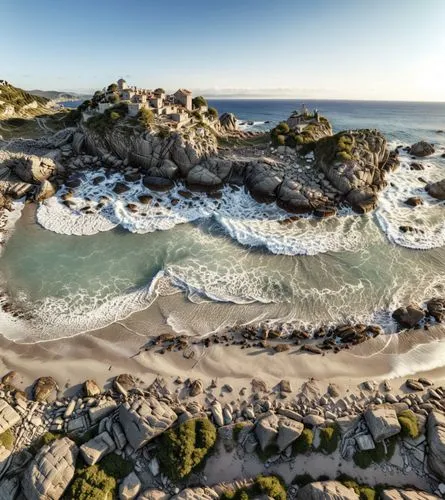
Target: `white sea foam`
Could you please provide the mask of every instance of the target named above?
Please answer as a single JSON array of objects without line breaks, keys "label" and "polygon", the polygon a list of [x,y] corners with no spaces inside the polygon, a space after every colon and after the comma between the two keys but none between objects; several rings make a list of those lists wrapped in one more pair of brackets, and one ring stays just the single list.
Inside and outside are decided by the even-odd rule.
[{"label": "white sea foam", "polygon": [[[379,206],[375,214],[381,228],[392,243],[412,249],[425,249],[441,247],[445,245],[445,203],[430,197],[425,190],[425,182],[434,182],[444,177],[443,168],[438,163],[439,154],[424,159],[416,161],[424,166],[424,170],[410,170],[410,157],[405,152],[401,152],[401,164],[400,169],[388,177],[388,186],[380,197]],[[419,197],[423,204],[416,207],[409,207],[405,202],[409,197]]]}]

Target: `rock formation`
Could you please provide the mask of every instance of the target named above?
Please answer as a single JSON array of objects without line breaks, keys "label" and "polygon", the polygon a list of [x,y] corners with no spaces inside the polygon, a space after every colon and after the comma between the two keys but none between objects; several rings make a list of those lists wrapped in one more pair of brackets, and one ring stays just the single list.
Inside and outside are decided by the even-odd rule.
[{"label": "rock formation", "polygon": [[433,197],[440,200],[445,200],[445,179],[441,179],[443,180],[437,182],[428,184],[426,189],[427,189],[428,194]]},{"label": "rock formation", "polygon": [[429,448],[428,463],[429,467],[441,480],[445,481],[445,414],[437,411],[433,411],[429,414],[428,421],[428,442]]},{"label": "rock formation", "polygon": [[410,147],[409,152],[411,155],[419,157],[425,157],[430,155],[434,153],[435,151],[434,146],[431,144],[424,141],[420,141],[420,142],[414,144]]},{"label": "rock formation", "polygon": [[345,486],[337,481],[324,481],[322,482],[317,482],[311,483],[298,490],[297,496],[297,500],[359,500],[359,497],[354,490]]}]

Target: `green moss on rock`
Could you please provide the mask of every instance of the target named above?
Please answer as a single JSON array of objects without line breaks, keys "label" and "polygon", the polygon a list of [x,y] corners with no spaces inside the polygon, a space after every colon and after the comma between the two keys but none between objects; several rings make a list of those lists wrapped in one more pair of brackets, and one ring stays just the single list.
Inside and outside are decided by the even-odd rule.
[{"label": "green moss on rock", "polygon": [[15,436],[12,430],[10,429],[9,429],[1,434],[0,435],[0,444],[4,447],[9,450],[12,450],[14,445],[15,440]]},{"label": "green moss on rock", "polygon": [[314,435],[312,429],[304,428],[300,436],[293,443],[292,448],[293,454],[302,454],[306,453],[310,451],[312,447]]},{"label": "green moss on rock", "polygon": [[170,429],[161,435],[158,456],[165,472],[172,480],[180,480],[188,476],[204,459],[214,445],[216,440],[216,427],[206,418],[190,419],[174,428]]},{"label": "green moss on rock", "polygon": [[401,434],[405,437],[409,437],[414,439],[418,437],[420,432],[419,429],[418,420],[415,414],[412,410],[407,409],[407,410],[402,411],[398,417],[399,422],[401,426]]}]

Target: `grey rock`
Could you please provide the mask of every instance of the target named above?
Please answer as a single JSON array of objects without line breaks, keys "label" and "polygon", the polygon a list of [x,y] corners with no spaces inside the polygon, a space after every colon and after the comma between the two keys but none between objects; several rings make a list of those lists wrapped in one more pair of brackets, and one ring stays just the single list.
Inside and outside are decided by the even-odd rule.
[{"label": "grey rock", "polygon": [[277,443],[279,451],[283,451],[285,449],[295,441],[301,434],[305,426],[300,422],[286,418],[280,416],[278,424],[278,432]]},{"label": "grey rock", "polygon": [[410,154],[414,156],[421,157],[429,156],[435,152],[434,146],[432,144],[428,143],[425,141],[421,141],[412,145],[409,151]]},{"label": "grey rock", "polygon": [[256,424],[255,429],[255,434],[257,438],[261,448],[263,451],[270,445],[276,441],[278,434],[278,418],[274,413],[269,413],[269,414],[259,419]]},{"label": "grey rock", "polygon": [[95,407],[91,407],[88,412],[90,419],[93,424],[97,423],[98,421],[112,413],[118,407],[117,403],[113,400],[108,400]]},{"label": "grey rock", "polygon": [[139,478],[134,471],[129,474],[129,475],[124,478],[119,486],[119,500],[134,500],[139,493],[141,489],[142,484]]},{"label": "grey rock", "polygon": [[85,462],[89,465],[93,465],[100,461],[103,457],[112,452],[117,448],[114,441],[108,432],[105,431],[95,437],[82,445],[81,444],[80,451],[82,456]]},{"label": "grey rock", "polygon": [[335,481],[325,481],[321,482],[313,482],[299,489],[296,498],[299,500],[359,500],[359,496],[353,491],[355,490],[345,487],[342,483]]},{"label": "grey rock", "polygon": [[445,178],[440,181],[433,183],[428,184],[426,189],[429,195],[437,199],[441,200],[445,200]]},{"label": "grey rock", "polygon": [[136,450],[148,443],[152,439],[162,433],[172,425],[176,421],[177,416],[171,408],[163,402],[151,397],[147,399],[140,398],[134,401],[131,406],[127,404],[119,406],[119,419],[127,439],[132,447]]},{"label": "grey rock", "polygon": [[428,433],[427,431],[428,445],[428,465],[432,472],[433,472],[443,481],[445,481],[445,413],[437,411],[432,411],[429,415],[427,425]]},{"label": "grey rock", "polygon": [[9,405],[9,403],[4,399],[0,399],[0,435],[21,421],[21,417],[13,407]]},{"label": "grey rock", "polygon": [[48,445],[42,447],[30,464],[24,474],[21,485],[23,493],[27,500],[57,500],[61,498],[64,492],[74,475],[76,461],[78,453],[78,449],[75,443],[65,436],[64,438],[57,439]]},{"label": "grey rock", "polygon": [[375,442],[380,442],[401,432],[401,427],[397,417],[396,411],[392,408],[385,406],[375,406],[367,409],[364,414],[365,419],[369,429]]}]

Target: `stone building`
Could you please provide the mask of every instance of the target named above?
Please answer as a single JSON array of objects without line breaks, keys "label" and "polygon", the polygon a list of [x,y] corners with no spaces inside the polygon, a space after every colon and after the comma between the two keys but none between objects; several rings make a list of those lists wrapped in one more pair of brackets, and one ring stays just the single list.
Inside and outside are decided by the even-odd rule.
[{"label": "stone building", "polygon": [[127,82],[123,79],[122,78],[117,81],[118,88],[120,91],[125,90],[128,88]]},{"label": "stone building", "polygon": [[190,111],[192,110],[192,92],[186,89],[178,89],[180,90],[176,91],[174,95],[176,103],[180,104]]}]

